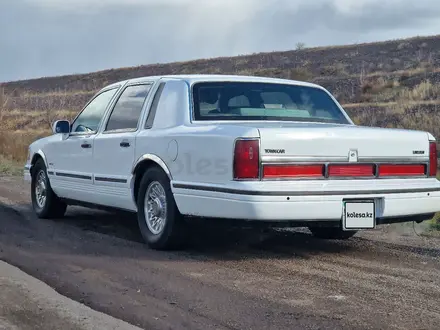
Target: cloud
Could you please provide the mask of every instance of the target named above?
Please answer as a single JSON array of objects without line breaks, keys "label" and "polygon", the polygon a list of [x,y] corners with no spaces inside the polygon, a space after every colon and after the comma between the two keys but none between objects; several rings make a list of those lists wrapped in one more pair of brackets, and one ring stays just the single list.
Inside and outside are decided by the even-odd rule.
[{"label": "cloud", "polygon": [[434,0],[312,0],[123,0],[92,1],[88,0],[14,0],[2,5],[0,13],[0,37],[0,81],[22,79],[34,77],[94,71],[108,68],[209,57],[233,55],[264,51],[292,49],[297,42],[304,42],[310,46],[349,43],[389,39],[408,36],[430,34],[440,30],[440,1]]}]

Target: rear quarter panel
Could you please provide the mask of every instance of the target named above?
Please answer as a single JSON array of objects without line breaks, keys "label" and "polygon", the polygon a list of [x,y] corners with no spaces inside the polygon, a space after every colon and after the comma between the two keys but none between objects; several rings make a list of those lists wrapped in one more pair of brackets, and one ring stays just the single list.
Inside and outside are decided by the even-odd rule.
[{"label": "rear quarter panel", "polygon": [[191,106],[189,90],[189,86],[185,81],[177,80],[171,80],[166,82],[158,104],[152,128],[140,131],[136,139],[136,159],[148,154],[157,156],[163,161],[169,170],[174,182],[201,184],[206,183],[228,184],[233,178],[232,167],[234,142],[237,137],[260,137],[257,128],[211,124],[192,124],[190,118]]}]

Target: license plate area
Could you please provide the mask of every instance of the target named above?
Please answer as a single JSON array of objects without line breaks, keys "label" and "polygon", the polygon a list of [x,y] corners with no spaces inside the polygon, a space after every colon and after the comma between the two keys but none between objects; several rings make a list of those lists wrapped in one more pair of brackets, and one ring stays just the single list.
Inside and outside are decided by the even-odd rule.
[{"label": "license plate area", "polygon": [[343,206],[342,229],[348,231],[352,230],[371,229],[375,229],[376,225],[375,204],[374,199],[363,199],[361,200],[343,200]]}]

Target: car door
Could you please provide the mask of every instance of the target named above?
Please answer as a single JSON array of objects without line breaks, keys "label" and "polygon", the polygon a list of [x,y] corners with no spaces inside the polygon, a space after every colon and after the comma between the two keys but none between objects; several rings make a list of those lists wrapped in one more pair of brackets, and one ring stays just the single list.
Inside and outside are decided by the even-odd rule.
[{"label": "car door", "polygon": [[70,133],[65,139],[60,137],[60,140],[50,143],[44,150],[48,164],[48,173],[52,188],[58,196],[70,199],[81,201],[94,202],[95,197],[93,193],[93,162],[94,140],[106,111],[111,101],[119,87],[115,87],[103,91],[96,95],[85,107],[72,123]]},{"label": "car door", "polygon": [[139,83],[126,85],[108,116],[108,119],[94,141],[93,168],[93,172],[95,191],[104,205],[125,209],[132,210],[136,209],[132,199],[130,184],[131,172],[135,159],[135,150],[136,136],[140,128],[140,120],[152,83]]}]

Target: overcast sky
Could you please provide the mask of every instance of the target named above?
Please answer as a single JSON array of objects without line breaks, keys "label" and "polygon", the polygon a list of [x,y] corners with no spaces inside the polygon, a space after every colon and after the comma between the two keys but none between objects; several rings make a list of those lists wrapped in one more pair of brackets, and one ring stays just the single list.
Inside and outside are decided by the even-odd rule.
[{"label": "overcast sky", "polygon": [[0,82],[44,76],[89,72],[110,68],[202,58],[242,54],[265,51],[294,49],[297,42],[303,42],[308,46],[355,43],[440,33],[440,0],[123,0],[0,0]]}]

